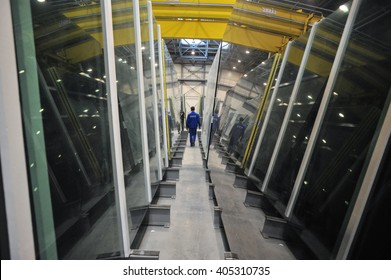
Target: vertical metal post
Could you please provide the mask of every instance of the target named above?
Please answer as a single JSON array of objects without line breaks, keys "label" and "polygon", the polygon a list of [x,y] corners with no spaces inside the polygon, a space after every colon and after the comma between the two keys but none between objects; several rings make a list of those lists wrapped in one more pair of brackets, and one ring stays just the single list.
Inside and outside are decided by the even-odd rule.
[{"label": "vertical metal post", "polygon": [[115,60],[114,43],[112,12],[112,5],[111,0],[101,1],[102,16],[104,53],[105,65],[106,81],[108,96],[108,112],[110,131],[110,139],[112,155],[113,175],[114,184],[116,191],[116,205],[120,220],[120,231],[122,234],[122,244],[125,258],[130,254],[130,244],[128,220],[128,216],[123,168],[122,153],[120,130],[120,122],[118,104],[118,96],[117,92]]},{"label": "vertical metal post", "polygon": [[152,89],[153,98],[154,120],[155,131],[156,151],[156,156],[158,160],[158,179],[162,181],[162,157],[161,152],[160,135],[159,131],[160,131],[159,123],[158,110],[158,104],[156,80],[155,59],[155,51],[153,21],[152,9],[152,5],[151,1],[147,1],[148,16],[149,36],[151,63],[151,67]]},{"label": "vertical metal post", "polygon": [[5,203],[10,254],[10,259],[17,259],[32,260],[36,258],[34,242],[34,238],[30,200],[26,158],[23,134],[21,104],[19,98],[18,72],[16,58],[11,8],[10,1],[3,1],[0,11],[0,32],[1,36],[0,45],[0,59],[1,63],[0,70],[0,151]]},{"label": "vertical metal post", "polygon": [[371,193],[376,176],[377,176],[379,167],[382,160],[385,156],[384,153],[391,135],[391,87],[388,93],[388,105],[384,110],[387,112],[378,135],[376,141],[370,160],[363,179],[360,185],[360,190],[352,212],[336,258],[339,259],[346,259],[350,250],[359,225],[370,193]]},{"label": "vertical metal post", "polygon": [[144,88],[144,76],[143,69],[141,37],[140,9],[139,0],[134,0],[133,3],[134,28],[135,36],[135,47],[137,71],[138,83],[138,91],[140,114],[140,122],[141,132],[142,146],[143,162],[145,185],[147,197],[149,204],[152,200],[150,177],[149,151],[148,148],[147,124],[146,117],[145,93]]},{"label": "vertical metal post", "polygon": [[160,25],[157,25],[158,39],[159,64],[160,79],[161,101],[161,107],[162,123],[164,150],[164,159],[165,157],[164,165],[166,168],[169,166],[168,155],[168,151],[167,132],[166,117],[167,115],[165,103],[165,94],[166,96],[164,84],[163,61],[164,57],[163,59],[161,32],[161,28]]},{"label": "vertical metal post", "polygon": [[292,213],[295,204],[309,164],[321,127],[331,96],[332,96],[334,87],[338,76],[339,70],[342,64],[344,55],[349,42],[349,40],[353,27],[361,2],[361,0],[353,0],[352,4],[339,45],[329,76],[321,102],[314,124],[299,171],[294,184],[291,196],[287,205],[286,211],[285,213],[286,217],[290,217]]},{"label": "vertical metal post", "polygon": [[276,143],[272,156],[261,190],[263,193],[266,189],[270,180],[272,172],[274,168],[277,158],[279,152],[281,147],[283,138],[284,138],[287,127],[293,108],[294,103],[296,100],[301,83],[302,78],[305,70],[314,39],[317,29],[318,23],[315,23],[313,26],[308,39],[301,63],[296,79],[295,83],[290,99],[278,137]]},{"label": "vertical metal post", "polygon": [[258,141],[254,151],[253,157],[248,171],[248,176],[251,176],[255,165],[256,160],[260,150],[261,144],[265,135],[266,129],[272,112],[272,108],[274,104],[279,88],[282,77],[288,58],[289,55],[292,42],[290,41],[287,46],[280,68],[279,72],[271,98],[269,106],[269,108],[267,111],[265,118],[264,123],[262,127]]}]

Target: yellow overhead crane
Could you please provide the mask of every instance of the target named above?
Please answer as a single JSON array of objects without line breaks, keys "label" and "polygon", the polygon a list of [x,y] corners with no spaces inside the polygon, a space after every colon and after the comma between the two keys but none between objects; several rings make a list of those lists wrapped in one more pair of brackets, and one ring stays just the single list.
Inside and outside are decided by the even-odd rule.
[{"label": "yellow overhead crane", "polygon": [[[289,39],[294,39],[302,34],[315,22],[322,18],[318,15],[309,14],[301,11],[269,5],[262,2],[257,3],[240,0],[182,0],[172,1],[152,0],[154,17],[161,28],[163,38],[185,38],[213,40],[220,40],[273,53],[280,52]],[[62,55],[73,64],[95,55],[87,52],[91,49],[90,45],[98,43],[102,45],[101,20],[96,18],[100,13],[100,5],[94,2],[93,4],[64,11],[64,16],[90,35],[95,42],[88,42],[84,39],[79,43],[86,45],[84,53],[80,47],[71,47],[62,50]],[[113,3],[113,18],[116,46],[132,44],[134,39],[131,31],[133,19],[132,1],[117,1]],[[72,34],[64,33],[62,37],[49,38],[41,44],[43,49],[48,49],[62,40],[70,40],[69,36],[73,36],[73,41],[82,33],[75,30]],[[49,25],[36,32],[46,32],[58,27]],[[146,5],[146,1],[141,0],[140,6]]]},{"label": "yellow overhead crane", "polygon": [[[163,38],[178,38],[211,39],[224,41],[273,53],[282,52],[285,45],[290,39],[295,39],[306,32],[308,28],[321,19],[319,15],[310,14],[284,7],[270,6],[267,1],[251,2],[243,0],[180,0],[174,1],[152,0],[154,16],[157,22],[161,26]],[[72,63],[77,63],[99,55],[91,51],[96,43],[103,47],[100,13],[100,4],[93,2],[93,4],[68,10],[63,13],[64,17],[74,24],[75,28],[62,31],[58,24],[46,24],[34,29],[36,37],[45,39],[37,40],[38,51],[47,51]],[[134,43],[132,1],[121,0],[113,2],[114,46],[121,46]],[[354,65],[364,63],[356,57],[364,55],[376,60],[383,59],[375,53],[366,50],[359,44],[355,43],[354,48],[356,52],[348,55],[348,61]],[[334,46],[323,45],[315,42],[315,47],[333,55],[338,44],[339,37],[326,30],[318,30],[319,36],[324,36],[335,42]],[[324,75],[325,65],[332,62],[319,56],[316,60],[312,60],[308,68],[319,75]],[[56,50],[55,45],[65,46],[67,42],[74,42],[67,47]],[[141,13],[141,19],[143,24],[147,22],[145,13]],[[140,5],[145,8],[146,0],[141,0]],[[300,61],[292,61],[292,63],[300,64]],[[302,48],[295,50],[302,53]],[[50,34],[57,34],[51,37]]]},{"label": "yellow overhead crane", "polygon": [[281,51],[281,48],[291,39],[296,38],[307,31],[308,27],[321,19],[321,16],[312,14],[305,13],[300,10],[296,10],[274,6],[261,1],[256,3],[242,0],[226,0],[222,1],[214,0],[181,0],[175,1],[153,0],[153,12],[157,22],[161,26],[163,38],[178,38],[211,39],[224,41],[273,53]]}]

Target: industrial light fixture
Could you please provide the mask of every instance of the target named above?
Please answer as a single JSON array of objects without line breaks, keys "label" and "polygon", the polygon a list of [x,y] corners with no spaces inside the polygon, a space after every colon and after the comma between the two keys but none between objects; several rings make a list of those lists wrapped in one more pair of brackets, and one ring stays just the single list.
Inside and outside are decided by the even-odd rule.
[{"label": "industrial light fixture", "polygon": [[339,8],[342,12],[347,13],[349,10],[349,8],[345,5],[341,5]]}]

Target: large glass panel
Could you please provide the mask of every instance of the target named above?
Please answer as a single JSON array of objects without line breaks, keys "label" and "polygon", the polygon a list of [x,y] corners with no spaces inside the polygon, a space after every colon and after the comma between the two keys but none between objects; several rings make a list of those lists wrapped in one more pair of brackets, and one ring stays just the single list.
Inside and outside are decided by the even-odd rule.
[{"label": "large glass panel", "polygon": [[[293,102],[293,106],[285,132],[284,132],[281,145],[270,180],[265,191],[269,197],[276,201],[275,205],[282,214],[284,212],[291,194],[292,189],[307,145],[308,139],[312,129],[323,94],[325,87],[342,33],[344,25],[348,14],[341,11],[337,11],[320,22],[311,48],[302,79],[300,83],[296,99]],[[287,97],[285,97],[284,102],[288,103]]]},{"label": "large glass panel", "polygon": [[[144,76],[139,78],[144,80],[144,93],[138,91],[138,79],[136,67],[135,35],[133,22],[128,21],[133,18],[133,0],[122,1],[120,6],[113,4],[114,38],[116,60],[117,86],[119,100],[120,116],[122,120],[122,129],[121,138],[123,154],[125,182],[126,196],[127,206],[130,212],[129,218],[130,230],[130,241],[134,239],[141,223],[140,216],[140,212],[145,212],[149,203],[146,189],[152,186],[146,186],[145,175],[143,165],[144,161],[142,153],[141,123],[140,98],[147,98],[146,107],[147,123],[150,124],[147,133],[148,139],[149,155],[155,156],[156,148],[154,133],[152,106],[152,90],[150,87],[150,69],[148,32],[148,28],[145,22],[147,18],[146,10],[146,6],[142,7],[142,18],[144,22],[142,26],[142,54],[144,70]],[[151,169],[157,170],[156,164],[151,164]],[[150,173],[156,179],[155,170]]]},{"label": "large glass panel", "polygon": [[334,258],[339,246],[341,236],[344,232],[345,224],[355,203],[355,194],[359,191],[357,183],[360,176],[364,171],[363,166],[370,146],[384,108],[391,84],[391,38],[388,34],[391,23],[391,18],[385,13],[380,12],[385,8],[390,10],[390,2],[382,0],[370,1],[366,0],[362,3],[346,53],[343,60],[326,114],[305,176],[293,215],[293,220],[302,226],[302,238],[311,248],[318,257],[324,259]]},{"label": "large glass panel", "polygon": [[[221,135],[220,142],[226,146],[228,152],[232,157],[241,162],[245,153],[254,125],[257,119],[257,112],[263,100],[267,83],[272,69],[274,59],[274,55],[251,70],[242,77],[232,89],[228,91],[224,105],[223,104],[224,111],[221,117],[220,130],[221,128]],[[266,98],[270,98],[269,94]]]},{"label": "large glass panel", "polygon": [[[156,151],[158,147],[156,143],[155,132],[154,104],[154,98],[152,90],[151,55],[149,36],[148,11],[147,6],[147,0],[141,0],[140,3],[141,36],[142,40],[142,56],[143,60],[144,82],[144,91],[146,111],[147,128],[148,146],[151,184],[156,184],[159,180],[158,174],[159,164],[159,160],[156,156]],[[155,20],[154,23],[154,36],[156,39],[157,30]]]},{"label": "large glass panel", "polygon": [[214,134],[214,131],[211,131],[213,122],[212,121],[212,116],[214,113],[214,109],[216,93],[217,82],[219,70],[220,58],[220,50],[216,55],[213,63],[209,71],[205,95],[200,103],[202,108],[199,113],[203,115],[202,130],[202,142],[205,148],[206,153],[205,154],[205,158],[208,158],[209,148],[210,141]]},{"label": "large glass panel", "polygon": [[178,124],[180,124],[181,119],[180,118],[181,102],[181,98],[179,92],[179,84],[176,69],[166,45],[164,45],[164,75],[166,86],[167,102],[166,104],[168,129],[169,133],[169,149],[173,145],[172,136],[174,130],[177,130]]},{"label": "large glass panel", "polygon": [[[258,187],[261,187],[267,171],[280,130],[287,108],[289,101],[299,68],[300,64],[308,38],[308,33],[293,42],[291,47],[291,51],[288,55],[287,62],[285,68],[280,70],[284,72],[283,73],[275,100],[270,109],[268,106],[267,110],[272,110],[269,121],[266,125],[265,137],[263,138],[259,152],[257,156],[252,175],[259,179],[261,183]],[[304,77],[303,82],[304,82],[312,77]],[[274,92],[274,87],[272,89]]]},{"label": "large glass panel", "polygon": [[31,191],[33,199],[35,233],[37,246],[37,259],[96,259],[99,255],[121,250],[121,239],[118,215],[116,210],[111,159],[107,98],[103,58],[100,7],[95,1],[83,6],[76,1],[61,2],[11,1],[12,5],[18,62],[20,91],[23,111],[24,135],[27,146],[27,158]]}]

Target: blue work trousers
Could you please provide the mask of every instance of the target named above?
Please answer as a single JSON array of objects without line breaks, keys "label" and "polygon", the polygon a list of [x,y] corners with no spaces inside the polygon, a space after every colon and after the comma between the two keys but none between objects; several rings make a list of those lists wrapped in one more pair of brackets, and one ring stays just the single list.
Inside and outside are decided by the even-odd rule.
[{"label": "blue work trousers", "polygon": [[190,138],[190,144],[195,143],[196,138],[197,128],[189,128]]}]

